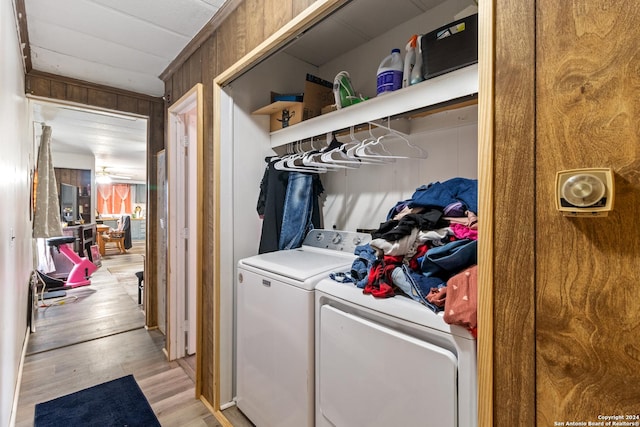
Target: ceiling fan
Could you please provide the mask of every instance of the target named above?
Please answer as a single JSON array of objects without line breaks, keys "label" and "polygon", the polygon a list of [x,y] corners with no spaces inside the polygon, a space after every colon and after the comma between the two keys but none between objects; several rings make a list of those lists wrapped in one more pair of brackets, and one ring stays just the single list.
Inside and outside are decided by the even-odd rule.
[{"label": "ceiling fan", "polygon": [[106,171],[106,167],[102,167],[102,170],[96,172],[96,183],[102,184],[106,184],[110,183],[114,180],[127,180],[131,179],[131,177],[110,173]]}]

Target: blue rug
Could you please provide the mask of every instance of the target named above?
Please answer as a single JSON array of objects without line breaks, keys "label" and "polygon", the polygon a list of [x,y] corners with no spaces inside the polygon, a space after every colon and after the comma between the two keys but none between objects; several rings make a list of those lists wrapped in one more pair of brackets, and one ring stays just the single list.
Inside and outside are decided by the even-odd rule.
[{"label": "blue rug", "polygon": [[98,426],[103,427],[120,426],[137,427],[135,426],[151,427],[160,425],[149,403],[132,375],[124,377],[101,384],[39,404],[35,405],[35,427],[51,427],[62,426],[67,427],[84,426]]}]

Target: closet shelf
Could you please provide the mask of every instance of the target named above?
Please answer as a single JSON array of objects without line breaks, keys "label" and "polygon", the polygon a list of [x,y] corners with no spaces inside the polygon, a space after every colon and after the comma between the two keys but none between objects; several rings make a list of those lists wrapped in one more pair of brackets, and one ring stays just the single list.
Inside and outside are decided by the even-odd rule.
[{"label": "closet shelf", "polygon": [[271,148],[279,147],[289,143],[303,140],[376,120],[403,115],[409,112],[423,110],[431,106],[436,106],[456,100],[468,101],[468,97],[478,93],[478,66],[475,64],[396,91],[348,107],[328,113],[271,133]]}]

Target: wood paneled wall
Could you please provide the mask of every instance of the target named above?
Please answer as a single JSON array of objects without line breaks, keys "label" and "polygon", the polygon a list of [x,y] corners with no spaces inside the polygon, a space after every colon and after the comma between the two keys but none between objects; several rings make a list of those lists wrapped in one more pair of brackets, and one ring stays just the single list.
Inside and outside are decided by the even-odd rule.
[{"label": "wood paneled wall", "polygon": [[151,255],[156,253],[157,241],[157,206],[156,191],[157,187],[156,176],[156,153],[164,148],[164,120],[165,108],[163,99],[89,83],[55,75],[34,71],[30,71],[26,76],[25,88],[27,94],[67,102],[79,103],[89,106],[136,114],[148,117],[147,173],[147,184],[148,194],[146,230],[147,239],[145,263],[145,275],[146,323],[147,327],[157,327],[157,299],[156,257]]},{"label": "wood paneled wall", "polygon": [[[556,422],[577,421],[598,421],[598,415],[638,415],[640,411],[640,232],[636,220],[640,214],[640,51],[640,7],[635,0],[596,0],[559,2],[551,0],[537,0],[536,13],[536,201],[536,375],[538,425],[552,425]],[[554,206],[554,179],[557,171],[584,167],[612,167],[615,173],[615,210],[606,218],[569,218],[559,215]]]},{"label": "wood paneled wall", "polygon": [[[170,102],[177,100],[197,83],[204,84],[204,153],[203,190],[204,194],[203,231],[203,254],[213,254],[215,234],[214,219],[214,170],[213,105],[213,79],[227,69],[313,3],[313,0],[243,0],[196,50],[180,64],[175,65],[175,71],[165,77],[165,93]],[[202,369],[199,373],[202,398],[214,407],[214,324],[214,276],[213,263],[206,259],[203,263],[202,281],[203,299],[201,314],[203,340],[199,355]]]},{"label": "wood paneled wall", "polygon": [[[534,177],[535,155],[535,107],[534,4],[530,2],[516,2],[508,0],[496,0],[494,12],[495,55],[494,62],[494,106],[493,153],[481,153],[493,157],[493,212],[483,218],[493,216],[493,284],[492,309],[493,320],[492,335],[489,339],[493,341],[493,390],[480,390],[481,399],[484,392],[492,392],[493,408],[493,426],[535,426],[535,349],[534,336],[535,242],[532,237],[535,232]],[[513,28],[520,28],[517,38],[513,33]]]}]

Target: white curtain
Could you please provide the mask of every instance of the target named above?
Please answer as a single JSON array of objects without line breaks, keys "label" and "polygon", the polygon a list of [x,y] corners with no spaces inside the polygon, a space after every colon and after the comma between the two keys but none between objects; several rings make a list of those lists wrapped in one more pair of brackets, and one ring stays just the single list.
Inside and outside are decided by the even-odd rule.
[{"label": "white curtain", "polygon": [[45,273],[56,270],[50,251],[45,243],[46,238],[62,236],[61,220],[56,178],[51,156],[50,145],[52,129],[48,126],[43,126],[37,161],[35,180],[35,210],[34,214],[32,236],[37,239],[37,269]]},{"label": "white curtain", "polygon": [[37,165],[37,178],[35,204],[35,210],[33,226],[33,238],[45,238],[62,236],[60,209],[56,180],[51,156],[50,145],[52,131],[50,126],[43,126],[43,132],[41,138],[38,154]]},{"label": "white curtain", "polygon": [[102,184],[97,186],[99,191],[100,198],[102,199],[102,208],[99,212],[104,215],[104,214],[111,213],[111,211],[108,206],[107,200],[109,199],[111,191],[111,186],[109,185]]},{"label": "white curtain", "polygon": [[114,185],[115,192],[121,200],[121,202],[120,213],[123,214],[127,213],[126,210],[125,204],[125,200],[126,200],[130,191],[130,189],[129,185]]}]

